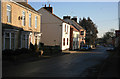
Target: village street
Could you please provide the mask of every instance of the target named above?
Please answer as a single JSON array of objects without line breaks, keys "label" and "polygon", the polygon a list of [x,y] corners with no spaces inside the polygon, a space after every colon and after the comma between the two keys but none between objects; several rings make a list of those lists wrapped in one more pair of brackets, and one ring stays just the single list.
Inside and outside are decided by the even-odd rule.
[{"label": "village street", "polygon": [[62,56],[55,57],[48,59],[36,61],[22,64],[13,66],[3,67],[3,77],[80,77],[84,71],[88,68],[96,65],[99,64],[108,57],[108,53],[106,52],[106,48],[101,46],[98,46],[100,47],[96,47],[98,48],[93,50],[87,51],[71,51],[71,53],[70,54],[66,54]]}]

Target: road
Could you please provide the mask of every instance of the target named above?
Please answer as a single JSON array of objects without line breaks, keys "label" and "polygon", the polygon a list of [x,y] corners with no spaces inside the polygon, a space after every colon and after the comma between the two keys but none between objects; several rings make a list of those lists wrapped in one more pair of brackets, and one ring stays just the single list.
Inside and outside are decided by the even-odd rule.
[{"label": "road", "polygon": [[106,48],[101,46],[97,47],[99,48],[89,51],[69,51],[71,52],[70,54],[66,54],[62,56],[55,57],[48,59],[42,60],[31,62],[26,63],[18,65],[7,67],[3,67],[3,77],[80,77],[80,76],[84,70],[85,71],[88,68],[96,65],[100,63],[108,57],[108,53],[106,52]]}]

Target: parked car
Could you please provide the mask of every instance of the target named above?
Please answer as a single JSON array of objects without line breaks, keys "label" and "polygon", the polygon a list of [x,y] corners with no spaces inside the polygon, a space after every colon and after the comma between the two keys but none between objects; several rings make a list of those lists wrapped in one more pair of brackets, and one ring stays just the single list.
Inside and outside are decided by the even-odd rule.
[{"label": "parked car", "polygon": [[109,47],[105,50],[108,51],[114,51],[115,48],[111,46],[112,47]]},{"label": "parked car", "polygon": [[89,46],[87,45],[85,45],[81,47],[80,50],[89,50]]}]

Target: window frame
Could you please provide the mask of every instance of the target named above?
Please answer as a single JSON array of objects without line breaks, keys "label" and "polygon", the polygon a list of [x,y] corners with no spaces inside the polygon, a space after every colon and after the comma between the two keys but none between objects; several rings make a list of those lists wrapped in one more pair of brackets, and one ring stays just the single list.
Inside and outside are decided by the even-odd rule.
[{"label": "window frame", "polygon": [[67,46],[69,43],[69,39],[67,37]]},{"label": "window frame", "polygon": [[25,23],[25,19],[26,13],[23,9],[22,14],[22,26],[23,26],[27,25]]},{"label": "window frame", "polygon": [[[6,47],[6,38],[9,38],[9,46],[10,44],[9,49],[12,49],[12,39],[14,39],[14,44],[13,51],[15,48],[15,33],[14,32],[4,32],[4,47],[3,48],[5,51]],[[9,33],[9,37],[6,37],[6,33]],[[14,37],[12,37],[12,33],[14,34]]]},{"label": "window frame", "polygon": [[29,27],[32,27],[32,15],[33,14],[29,13]]},{"label": "window frame", "polygon": [[80,31],[82,32],[79,34],[84,35],[84,31]]},{"label": "window frame", "polygon": [[[7,22],[10,23],[12,22],[11,19],[12,21],[11,17],[12,19],[12,14],[11,16],[12,12],[12,8],[11,5],[7,4],[7,9],[6,7],[7,13]],[[8,9],[8,5],[10,8],[11,9]],[[8,14],[9,13],[11,14]],[[9,15],[10,15],[10,16],[9,17]]]},{"label": "window frame", "polygon": [[64,32],[66,32],[66,23],[65,25]]},{"label": "window frame", "polygon": [[63,38],[63,46],[65,46],[65,38]]},{"label": "window frame", "polygon": [[38,21],[38,17],[36,15],[35,17],[35,28],[37,28]]}]

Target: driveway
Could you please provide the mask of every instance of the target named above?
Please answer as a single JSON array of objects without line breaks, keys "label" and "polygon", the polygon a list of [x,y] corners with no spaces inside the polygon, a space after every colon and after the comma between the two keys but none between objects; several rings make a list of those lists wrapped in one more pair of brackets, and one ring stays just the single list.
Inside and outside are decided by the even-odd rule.
[{"label": "driveway", "polygon": [[108,53],[106,52],[106,48],[101,46],[97,47],[99,48],[89,51],[67,51],[71,53],[69,54],[68,54],[61,56],[48,59],[37,61],[26,63],[18,65],[10,66],[8,64],[8,67],[3,67],[3,77],[80,77],[80,76],[84,70],[85,71],[88,68],[96,65],[99,64],[108,57]]}]

